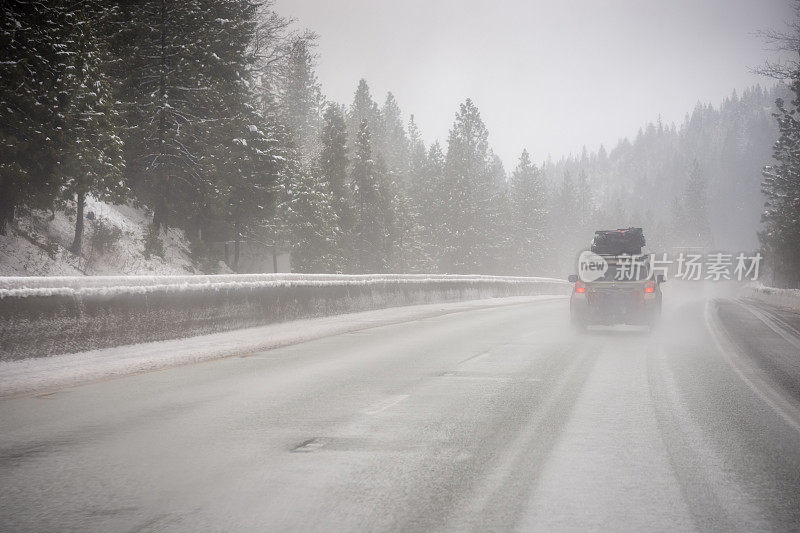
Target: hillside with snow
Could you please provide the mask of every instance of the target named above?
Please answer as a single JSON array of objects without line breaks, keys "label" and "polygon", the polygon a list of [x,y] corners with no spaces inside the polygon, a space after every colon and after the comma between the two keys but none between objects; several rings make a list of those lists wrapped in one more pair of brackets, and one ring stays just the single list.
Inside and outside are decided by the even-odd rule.
[{"label": "hillside with snow", "polygon": [[[142,275],[147,274],[168,275],[204,273],[192,258],[189,241],[182,230],[174,228],[160,234],[163,256],[145,251],[145,238],[150,219],[144,209],[126,205],[110,205],[88,196],[86,208],[87,217],[81,255],[76,255],[69,250],[74,235],[75,219],[74,209],[58,210],[51,212],[34,210],[18,217],[16,223],[8,228],[7,235],[0,235],[0,275],[7,276],[109,275]],[[230,272],[222,263],[214,273]]]}]

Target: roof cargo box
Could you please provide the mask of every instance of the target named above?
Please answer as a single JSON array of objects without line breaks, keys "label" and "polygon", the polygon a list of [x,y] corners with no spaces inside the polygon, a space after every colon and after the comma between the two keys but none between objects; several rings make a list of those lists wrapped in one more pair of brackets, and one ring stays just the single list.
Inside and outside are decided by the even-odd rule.
[{"label": "roof cargo box", "polygon": [[592,252],[603,255],[619,255],[623,254],[638,255],[642,253],[642,249],[645,245],[645,239],[643,233],[642,228],[631,227],[622,229],[610,230],[600,230],[596,231],[591,248]]}]

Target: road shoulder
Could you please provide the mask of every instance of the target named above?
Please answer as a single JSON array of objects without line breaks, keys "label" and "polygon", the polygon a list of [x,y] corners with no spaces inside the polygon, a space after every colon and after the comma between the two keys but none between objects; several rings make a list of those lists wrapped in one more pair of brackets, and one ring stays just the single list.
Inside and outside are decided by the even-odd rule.
[{"label": "road shoulder", "polygon": [[564,296],[526,296],[400,307],[301,320],[180,339],[138,344],[43,358],[36,358],[0,363],[0,399],[29,394],[42,394],[63,388],[106,379],[235,356],[241,356],[339,334],[449,314],[564,299]]},{"label": "road shoulder", "polygon": [[800,430],[800,338],[796,337],[792,329],[776,319],[774,315],[782,311],[778,308],[760,302],[756,308],[752,301],[719,299],[708,303],[706,310],[706,320],[719,350],[743,382],[799,433]]}]

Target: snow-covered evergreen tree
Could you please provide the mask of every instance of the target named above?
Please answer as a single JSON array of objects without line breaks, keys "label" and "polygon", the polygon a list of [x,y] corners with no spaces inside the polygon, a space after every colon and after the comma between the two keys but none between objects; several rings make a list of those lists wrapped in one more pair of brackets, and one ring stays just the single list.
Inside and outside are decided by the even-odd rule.
[{"label": "snow-covered evergreen tree", "polygon": [[494,198],[492,176],[489,166],[488,132],[477,108],[468,98],[461,106],[449,135],[445,169],[442,227],[442,241],[441,269],[447,272],[470,273],[486,273],[495,261],[497,216],[492,204]]},{"label": "snow-covered evergreen tree", "polygon": [[119,135],[120,119],[115,103],[113,82],[108,74],[112,58],[108,50],[106,39],[111,33],[116,14],[107,2],[88,0],[73,5],[65,17],[62,36],[63,48],[69,51],[64,60],[67,66],[62,82],[64,86],[62,102],[63,129],[70,133],[65,137],[59,157],[60,168],[64,181],[62,195],[77,202],[75,231],[71,249],[76,255],[81,253],[86,195],[90,194],[101,200],[119,203],[126,201],[129,191],[123,179],[124,162],[122,141]]},{"label": "snow-covered evergreen tree", "polygon": [[800,66],[793,71],[790,85],[791,98],[788,102],[778,98],[776,104],[777,109],[774,115],[777,121],[780,135],[773,148],[773,164],[764,166],[762,188],[767,200],[762,219],[766,226],[760,237],[773,273],[774,282],[779,286],[800,288],[800,110]]},{"label": "snow-covered evergreen tree", "polygon": [[403,124],[401,111],[391,91],[387,96],[384,104],[380,111],[380,118],[381,132],[378,137],[381,143],[377,148],[378,152],[382,155],[389,175],[404,189],[408,187],[409,157],[409,142]]},{"label": "snow-covered evergreen tree", "polygon": [[225,105],[230,96],[227,91],[245,81],[247,73],[242,71],[242,55],[252,39],[254,8],[242,0],[167,2],[160,0],[135,0],[129,7],[125,28],[127,47],[123,48],[127,66],[122,97],[129,103],[127,116],[128,134],[125,138],[129,176],[137,195],[154,210],[154,225],[185,224],[217,189],[214,173],[214,165],[209,153],[232,140],[219,138],[211,133],[220,123],[229,120],[239,110],[232,110]]},{"label": "snow-covered evergreen tree", "polygon": [[445,156],[438,142],[434,142],[425,154],[423,145],[417,144],[417,150],[412,151],[412,169],[409,193],[416,219],[420,229],[421,248],[425,256],[432,265],[439,265],[441,258],[441,254],[445,241],[442,223],[447,199],[446,190],[444,186]]},{"label": "snow-covered evergreen tree", "polygon": [[320,273],[341,271],[341,251],[336,248],[339,239],[336,213],[332,205],[332,196],[327,182],[317,176],[313,169],[302,162],[299,153],[289,153],[279,181],[277,213],[279,243],[283,243],[285,248],[291,251],[293,270],[300,272]]},{"label": "snow-covered evergreen tree", "polygon": [[680,198],[676,195],[671,203],[669,215],[669,224],[667,234],[667,243],[672,248],[678,248],[687,246],[688,238],[685,225],[685,208]]},{"label": "snow-covered evergreen tree", "polygon": [[366,120],[368,129],[370,130],[371,145],[377,147],[381,145],[379,138],[375,137],[382,132],[382,127],[379,107],[372,97],[369,87],[365,79],[360,79],[353,100],[348,110],[347,116],[348,146],[350,153],[354,152],[357,139],[361,126],[362,122]]},{"label": "snow-covered evergreen tree", "polygon": [[700,247],[707,249],[713,248],[713,240],[708,219],[708,188],[707,181],[696,159],[692,164],[688,180],[683,195],[684,217],[684,232],[688,241],[685,245]]},{"label": "snow-covered evergreen tree", "polygon": [[59,166],[59,152],[68,133],[63,128],[62,102],[66,89],[63,82],[68,66],[63,39],[67,24],[65,6],[60,2],[8,1],[0,6],[0,115],[0,234],[5,235],[8,223],[13,222],[18,207],[50,209],[60,191],[62,181]]},{"label": "snow-covered evergreen tree", "polygon": [[274,213],[274,190],[285,156],[290,138],[274,116],[265,116],[260,113],[256,84],[258,70],[251,44],[256,32],[258,12],[255,5],[246,0],[227,0],[213,4],[207,17],[225,29],[225,37],[212,42],[218,70],[215,76],[208,79],[210,94],[207,131],[201,138],[205,148],[198,160],[198,167],[205,172],[198,182],[199,191],[189,199],[196,204],[186,223],[190,236],[203,239],[234,240],[234,268],[238,267],[238,250],[242,241],[263,242],[268,237],[260,230]]},{"label": "snow-covered evergreen tree", "polygon": [[388,262],[386,244],[388,230],[385,218],[385,200],[380,187],[381,178],[378,166],[373,158],[370,130],[367,120],[363,119],[359,128],[352,162],[351,179],[356,217],[353,236],[356,265],[358,273],[386,272]]},{"label": "snow-covered evergreen tree", "polygon": [[136,0],[126,10],[124,49],[120,52],[127,60],[122,97],[127,104],[125,141],[129,179],[138,197],[153,209],[155,226],[165,226],[175,222],[175,210],[184,200],[178,192],[179,188],[195,189],[202,171],[196,163],[202,152],[201,130],[198,126],[208,118],[205,112],[209,90],[207,81],[201,74],[205,70],[201,51],[205,34],[202,25],[202,6],[196,2],[173,3],[156,0]]},{"label": "snow-covered evergreen tree", "polygon": [[532,162],[527,150],[523,150],[516,168],[512,174],[509,186],[510,208],[510,245],[514,272],[524,275],[541,275],[549,261],[547,240],[550,230],[548,226],[547,192],[538,168]]},{"label": "snow-covered evergreen tree", "polygon": [[500,157],[497,155],[490,149],[488,155],[489,167],[489,171],[491,175],[492,183],[495,190],[502,191],[506,190],[508,186],[507,177],[504,165]]},{"label": "snow-covered evergreen tree", "polygon": [[324,99],[321,88],[314,71],[314,57],[311,51],[314,41],[305,37],[296,41],[289,54],[286,62],[285,73],[282,78],[280,97],[280,108],[285,123],[293,134],[297,145],[305,162],[315,161],[320,151],[320,133],[324,103]]},{"label": "snow-covered evergreen tree", "polygon": [[335,104],[329,104],[325,111],[322,129],[320,158],[318,164],[320,176],[328,185],[331,196],[330,202],[336,218],[338,240],[335,245],[341,257],[339,270],[343,271],[350,270],[353,254],[353,248],[352,235],[355,224],[355,218],[352,191],[349,185],[347,147],[347,134],[344,113],[341,107]]},{"label": "snow-covered evergreen tree", "polygon": [[3,84],[0,93],[0,147],[0,233],[12,219],[17,206],[51,208],[58,195],[77,200],[77,218],[72,249],[80,252],[83,231],[83,210],[86,194],[92,194],[105,200],[120,201],[127,190],[121,178],[123,164],[121,141],[117,134],[117,118],[108,71],[112,60],[107,47],[116,10],[112,3],[95,0],[80,2],[58,0],[51,2],[9,2],[3,6],[3,30],[0,40],[5,58],[1,62]]},{"label": "snow-covered evergreen tree", "polygon": [[427,162],[426,157],[426,148],[420,131],[415,121],[413,113],[409,118],[408,127],[408,144],[409,148],[408,173],[409,174],[408,181],[409,187],[413,188],[413,183],[421,174]]}]

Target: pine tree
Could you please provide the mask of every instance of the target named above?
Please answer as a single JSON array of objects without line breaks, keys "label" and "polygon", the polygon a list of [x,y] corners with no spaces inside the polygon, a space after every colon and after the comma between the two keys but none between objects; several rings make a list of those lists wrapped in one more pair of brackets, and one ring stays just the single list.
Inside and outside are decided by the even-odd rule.
[{"label": "pine tree", "polygon": [[409,152],[406,188],[413,210],[418,216],[422,216],[422,205],[432,193],[428,185],[425,173],[427,162],[427,157],[425,145],[421,137],[421,134],[415,122],[413,114],[411,115],[408,125],[408,140]]},{"label": "pine tree", "polygon": [[426,245],[424,228],[419,222],[419,215],[410,199],[404,191],[395,189],[395,193],[391,207],[395,220],[394,231],[390,233],[391,242],[390,265],[390,270],[399,273],[430,272],[434,265],[430,251]]},{"label": "pine tree", "polygon": [[215,75],[207,78],[209,94],[208,124],[206,133],[199,138],[205,148],[197,161],[198,167],[203,173],[197,183],[199,189],[190,199],[195,207],[187,222],[190,235],[198,239],[205,239],[210,235],[232,237],[234,244],[234,270],[238,269],[239,248],[242,241],[264,242],[265,237],[260,231],[274,211],[274,191],[288,142],[289,135],[280,127],[275,117],[261,116],[256,88],[256,59],[252,54],[251,44],[256,33],[258,16],[257,6],[247,0],[223,0],[210,6],[206,19],[209,25],[220,24],[226,31],[210,40],[209,46],[217,64]]},{"label": "pine tree", "polygon": [[680,199],[676,196],[673,200],[670,210],[670,224],[667,238],[668,242],[671,247],[682,247],[687,245],[687,234],[685,226],[685,209]]},{"label": "pine tree", "polygon": [[212,161],[208,156],[217,140],[209,133],[221,118],[226,118],[224,89],[228,89],[240,58],[229,54],[237,49],[244,21],[219,16],[223,11],[232,14],[245,5],[239,0],[178,2],[162,0],[134,0],[128,8],[125,29],[127,46],[122,49],[127,67],[121,96],[128,104],[126,146],[128,173],[137,196],[154,209],[153,222],[158,228],[174,224],[185,225],[215,190]]},{"label": "pine tree", "polygon": [[426,148],[419,129],[415,121],[413,113],[409,119],[408,128],[409,164],[409,180],[408,178],[409,186],[413,188],[413,183],[422,173],[427,162],[426,155]]},{"label": "pine tree", "polygon": [[488,156],[488,169],[490,176],[490,180],[488,188],[489,199],[487,217],[491,222],[487,228],[487,240],[489,244],[489,262],[484,266],[485,273],[502,275],[508,273],[514,261],[510,236],[512,231],[510,218],[506,215],[510,212],[510,201],[508,177],[501,159],[490,148]]},{"label": "pine tree", "polygon": [[387,96],[384,104],[380,111],[381,131],[379,137],[381,144],[378,148],[378,152],[382,155],[389,174],[394,181],[405,190],[408,185],[409,157],[409,141],[403,125],[401,111],[391,91]]},{"label": "pine tree", "polygon": [[773,156],[774,164],[765,166],[763,170],[762,190],[767,199],[762,219],[766,226],[760,237],[766,255],[770,262],[775,283],[785,287],[800,288],[800,207],[800,110],[800,66],[792,72],[790,88],[792,95],[789,103],[779,98],[776,103],[777,110],[774,114],[778,124],[780,135],[773,148]]},{"label": "pine tree", "polygon": [[62,82],[68,67],[61,37],[67,24],[64,6],[60,3],[20,1],[3,2],[0,20],[0,234],[4,235],[8,224],[12,223],[19,207],[47,209],[53,206],[62,184],[59,166],[59,156],[66,134],[61,113],[65,87]]},{"label": "pine tree", "polygon": [[713,244],[708,217],[708,188],[707,181],[700,169],[698,162],[694,160],[691,167],[689,178],[684,191],[683,198],[685,209],[685,215],[684,228],[690,245],[709,249]]},{"label": "pine tree", "polygon": [[580,208],[577,214],[580,231],[586,232],[591,229],[596,219],[595,207],[592,188],[585,170],[582,168],[578,175],[576,196],[577,194],[577,202]]},{"label": "pine tree", "polygon": [[442,221],[444,242],[440,267],[447,272],[472,273],[486,273],[493,261],[493,249],[496,244],[493,240],[497,223],[492,203],[493,199],[492,176],[489,166],[488,132],[475,105],[468,99],[461,106],[449,135],[445,169],[445,186],[446,203]]},{"label": "pine tree", "polygon": [[415,263],[411,270],[427,271],[436,270],[438,251],[437,239],[439,226],[440,202],[442,190],[441,184],[444,170],[444,156],[438,144],[434,143],[428,153],[413,115],[411,115],[408,124],[409,163],[406,186],[409,217],[413,223],[413,239]]},{"label": "pine tree", "polygon": [[343,271],[349,269],[353,253],[352,233],[355,225],[355,217],[352,192],[349,186],[347,147],[347,134],[343,110],[337,104],[331,104],[325,109],[321,142],[322,147],[318,165],[321,179],[327,182],[331,195],[330,201],[336,220],[338,240],[335,247],[339,251],[340,257],[338,269]]},{"label": "pine tree", "polygon": [[420,229],[421,248],[431,267],[439,264],[442,260],[441,255],[446,240],[443,232],[442,221],[446,212],[447,196],[447,191],[444,185],[445,157],[438,142],[434,142],[426,153],[419,154],[411,160],[417,161],[414,165],[419,165],[418,169],[413,171],[413,178],[410,188],[411,200]]},{"label": "pine tree", "polygon": [[379,203],[385,228],[384,253],[388,270],[400,273],[424,271],[430,268],[430,259],[423,244],[423,230],[419,223],[417,213],[404,187],[393,178],[393,174],[387,171],[382,156],[378,155],[376,163],[379,197]]},{"label": "pine tree", "polygon": [[531,161],[527,150],[523,150],[518,164],[511,177],[510,186],[510,237],[514,271],[523,275],[541,275],[547,259],[546,237],[549,232],[547,225],[546,189],[539,171]]},{"label": "pine tree", "polygon": [[276,189],[283,166],[285,151],[275,137],[280,138],[277,127],[266,122],[261,122],[250,106],[243,105],[240,116],[228,121],[216,128],[222,142],[217,148],[213,162],[217,178],[213,183],[213,189],[199,196],[204,205],[197,211],[193,226],[198,232],[192,236],[199,240],[206,240],[210,234],[219,233],[219,225],[226,224],[230,226],[230,232],[224,232],[226,239],[233,237],[234,245],[233,271],[238,271],[241,242],[249,240],[262,243],[266,236],[261,229],[274,223],[269,219],[275,215]]},{"label": "pine tree", "polygon": [[574,269],[574,260],[581,251],[587,249],[591,235],[584,233],[579,226],[581,205],[579,205],[578,190],[570,173],[566,172],[563,176],[563,180],[555,192],[553,210],[551,215],[553,228],[553,259],[558,273],[562,274],[569,270]]},{"label": "pine tree", "polygon": [[314,44],[312,39],[305,38],[297,40],[292,48],[287,60],[286,71],[283,77],[282,87],[280,97],[280,107],[285,122],[291,130],[304,161],[308,162],[316,160],[320,151],[319,140],[324,100],[321,88],[314,71],[314,58],[311,52],[311,48]]},{"label": "pine tree", "polygon": [[380,138],[375,139],[376,133],[380,133],[382,130],[380,111],[377,104],[372,98],[369,87],[365,79],[360,79],[354,97],[347,114],[348,148],[351,153],[355,151],[355,147],[362,122],[366,120],[368,128],[371,133],[370,137],[372,146],[380,146]]},{"label": "pine tree", "polygon": [[[240,245],[244,241],[257,248],[265,245],[290,249],[292,244],[303,241],[290,235],[285,208],[292,203],[287,195],[295,182],[308,183],[307,174],[311,172],[296,146],[296,136],[285,123],[286,117],[279,101],[279,89],[286,86],[285,78],[298,43],[312,43],[314,37],[307,33],[296,35],[289,31],[291,21],[273,12],[271,3],[255,3],[248,0],[227,0],[206,4],[211,25],[222,25],[224,31],[216,31],[210,45],[219,69],[209,80],[212,107],[208,110],[208,131],[202,139],[206,147],[199,166],[206,170],[206,178],[200,181],[201,190],[195,197],[196,207],[189,225],[189,234],[196,238],[234,240],[233,268],[237,271]],[[302,219],[293,219],[300,229]]]},{"label": "pine tree", "polygon": [[83,233],[85,200],[88,193],[101,200],[119,203],[124,202],[129,191],[122,178],[124,165],[122,141],[118,134],[119,118],[114,101],[112,81],[107,74],[111,60],[105,39],[110,33],[115,13],[102,2],[84,1],[71,7],[65,18],[68,23],[62,26],[64,49],[69,51],[65,59],[67,68],[62,81],[64,88],[62,102],[64,130],[68,132],[59,155],[60,169],[64,177],[63,195],[76,201],[77,208],[74,237],[71,250],[80,255]]},{"label": "pine tree", "polygon": [[507,175],[502,160],[490,148],[488,155],[489,167],[489,171],[491,175],[492,184],[495,190],[502,191],[506,190],[508,186]]},{"label": "pine tree", "polygon": [[385,212],[382,205],[383,197],[380,188],[381,175],[372,154],[370,130],[366,118],[361,123],[356,140],[351,176],[356,217],[353,237],[356,263],[359,273],[384,272],[388,265],[385,246],[387,235]]},{"label": "pine tree", "polygon": [[293,271],[315,273],[335,272],[340,271],[341,256],[335,245],[339,240],[336,216],[331,201],[332,197],[327,183],[318,177],[309,166],[302,163],[300,155],[295,151],[289,153],[281,175],[278,197],[277,219],[279,224],[278,237],[291,252]]},{"label": "pine tree", "polygon": [[283,114],[278,105],[281,89],[285,84],[286,73],[289,69],[287,64],[298,44],[303,41],[309,46],[315,43],[316,35],[308,31],[298,33],[293,30],[293,20],[277,13],[274,9],[275,2],[271,0],[263,2],[250,2],[251,7],[255,10],[255,25],[248,52],[253,61],[254,79],[254,95],[256,99],[256,108],[261,116],[283,120]]}]

